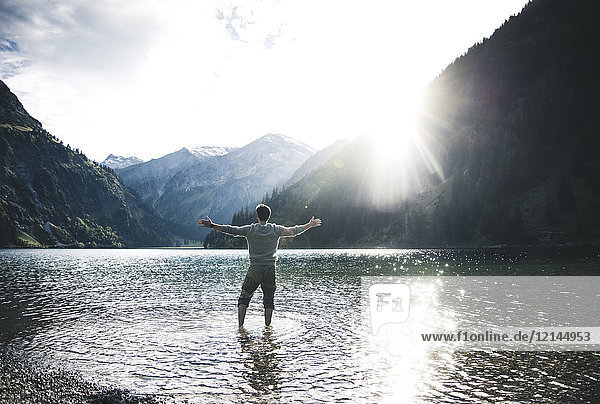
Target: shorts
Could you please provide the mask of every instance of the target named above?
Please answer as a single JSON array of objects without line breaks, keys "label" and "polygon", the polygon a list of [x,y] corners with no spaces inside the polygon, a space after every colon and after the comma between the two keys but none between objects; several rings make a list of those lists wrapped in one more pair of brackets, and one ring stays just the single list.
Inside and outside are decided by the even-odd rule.
[{"label": "shorts", "polygon": [[263,304],[265,309],[269,308],[274,309],[274,295],[276,287],[275,278],[275,264],[251,264],[249,268],[242,286],[242,290],[238,302],[238,306],[242,304],[248,306],[251,298],[253,294],[260,284],[263,294]]}]

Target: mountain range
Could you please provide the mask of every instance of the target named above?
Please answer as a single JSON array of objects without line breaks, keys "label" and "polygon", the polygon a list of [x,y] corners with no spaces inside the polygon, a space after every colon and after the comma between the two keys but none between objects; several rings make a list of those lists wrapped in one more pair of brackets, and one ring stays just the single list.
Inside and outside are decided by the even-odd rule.
[{"label": "mountain range", "polygon": [[205,234],[196,223],[204,214],[225,222],[241,206],[257,203],[270,191],[287,183],[298,169],[307,170],[321,162],[334,147],[316,154],[314,149],[289,137],[278,134],[268,134],[240,148],[213,146],[186,148],[147,162],[135,157],[122,157],[111,154],[101,164],[97,164],[44,130],[41,124],[27,113],[15,95],[2,83],[0,94],[1,173],[0,246],[113,246],[168,245],[179,243],[181,239],[202,240]]},{"label": "mountain range", "polygon": [[315,149],[282,134],[267,134],[240,148],[232,148],[209,146],[191,149],[184,148],[157,159],[116,170],[126,185],[132,189],[150,206],[164,218],[188,229],[185,234],[190,239],[202,239],[204,234],[197,224],[198,218],[208,216],[217,221],[227,221],[242,206],[260,201],[267,193],[287,182],[294,173],[307,159],[315,154]]}]

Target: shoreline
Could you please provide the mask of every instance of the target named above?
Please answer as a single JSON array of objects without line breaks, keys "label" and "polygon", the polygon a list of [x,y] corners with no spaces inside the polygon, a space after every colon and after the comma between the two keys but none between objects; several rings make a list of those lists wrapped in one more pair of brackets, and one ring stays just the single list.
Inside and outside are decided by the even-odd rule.
[{"label": "shoreline", "polygon": [[[326,247],[300,247],[280,246],[277,250],[471,250],[475,249],[490,250],[515,249],[566,249],[571,248],[576,249],[599,248],[600,243],[573,243],[551,244],[501,244],[485,245],[421,246],[350,246],[346,247],[342,246]],[[25,246],[1,246],[0,250],[16,250],[20,249],[25,250],[142,250],[146,249],[169,250],[210,250],[214,251],[225,250],[247,250],[247,247],[214,247],[208,248],[201,246],[156,246],[134,247],[118,247],[106,246],[88,247],[54,246],[31,247]]]},{"label": "shoreline", "polygon": [[[277,251],[282,250],[472,250],[476,249],[487,250],[518,249],[559,249],[574,248],[578,249],[595,248],[600,248],[600,243],[564,243],[560,244],[504,244],[482,245],[449,245],[443,246],[439,245],[425,246],[366,246],[352,246],[346,247],[342,246],[326,247],[307,247],[279,246]],[[200,247],[196,248],[192,247],[137,247],[135,248],[123,248],[126,249],[193,249],[216,250],[247,250],[247,247],[241,247],[237,248],[233,247],[214,247],[208,248]]]},{"label": "shoreline", "polygon": [[148,395],[139,395],[115,386],[108,386],[86,379],[77,372],[37,363],[23,354],[5,346],[0,346],[0,403],[60,403],[135,404],[154,404],[165,403],[166,400]]}]

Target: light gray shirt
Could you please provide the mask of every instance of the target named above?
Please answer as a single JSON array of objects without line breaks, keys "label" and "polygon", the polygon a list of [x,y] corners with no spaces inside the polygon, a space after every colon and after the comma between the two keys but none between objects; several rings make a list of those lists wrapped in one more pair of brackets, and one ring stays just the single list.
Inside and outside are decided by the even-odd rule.
[{"label": "light gray shirt", "polygon": [[[223,232],[247,239],[250,260],[251,264],[274,264],[277,259],[276,253],[280,237],[287,237],[281,234],[286,227],[280,225],[269,223],[263,225],[258,223],[254,223],[249,225],[241,226],[221,225],[222,232]],[[305,230],[303,225],[291,227],[293,234],[288,237],[293,237]]]}]

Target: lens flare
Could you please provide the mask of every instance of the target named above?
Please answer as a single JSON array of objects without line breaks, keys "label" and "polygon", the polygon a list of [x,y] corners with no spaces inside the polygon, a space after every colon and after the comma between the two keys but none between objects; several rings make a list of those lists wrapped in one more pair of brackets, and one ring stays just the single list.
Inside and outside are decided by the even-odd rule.
[{"label": "lens flare", "polygon": [[433,146],[436,140],[428,135],[418,121],[419,109],[407,107],[404,113],[399,116],[400,123],[396,129],[389,133],[369,136],[372,143],[373,158],[370,170],[369,190],[372,204],[380,209],[393,209],[411,197],[427,190],[431,185],[433,181],[443,181],[444,177],[442,166],[436,156]]}]

